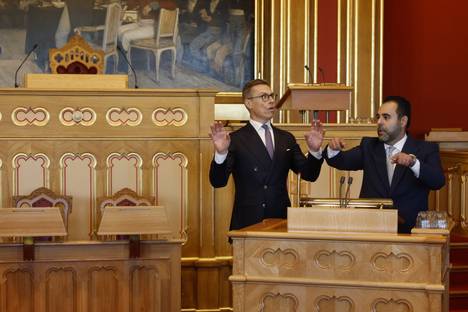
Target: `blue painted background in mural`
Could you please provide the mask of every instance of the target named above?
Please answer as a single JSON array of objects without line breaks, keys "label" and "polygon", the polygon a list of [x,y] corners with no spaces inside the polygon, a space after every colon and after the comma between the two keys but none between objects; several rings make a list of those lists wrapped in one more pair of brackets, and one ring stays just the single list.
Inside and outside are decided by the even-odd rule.
[{"label": "blue painted background in mural", "polygon": [[[161,0],[157,1],[141,0],[117,1],[82,0],[49,1],[29,0],[0,0],[0,87],[11,87],[14,83],[14,73],[22,60],[34,45],[38,45],[19,73],[20,81],[25,73],[49,72],[48,63],[48,49],[63,46],[75,31],[85,29],[89,26],[100,26],[102,31],[93,33],[81,32],[85,39],[96,46],[102,46],[104,33],[113,31],[106,23],[106,15],[109,2],[118,2],[122,8],[116,31],[112,33],[122,51],[127,52],[131,49],[130,62],[136,68],[139,87],[156,88],[213,88],[224,91],[239,90],[243,83],[253,77],[253,34],[254,0]],[[162,52],[158,80],[155,76],[156,67],[153,54],[145,50],[131,48],[138,42],[154,39],[158,26],[160,8],[172,10],[178,9],[175,78],[171,74],[172,54],[168,51]],[[114,73],[127,74],[128,66],[120,54],[116,65],[114,57],[108,59],[106,72],[110,74]],[[134,82],[133,74],[129,73],[131,87]]]}]

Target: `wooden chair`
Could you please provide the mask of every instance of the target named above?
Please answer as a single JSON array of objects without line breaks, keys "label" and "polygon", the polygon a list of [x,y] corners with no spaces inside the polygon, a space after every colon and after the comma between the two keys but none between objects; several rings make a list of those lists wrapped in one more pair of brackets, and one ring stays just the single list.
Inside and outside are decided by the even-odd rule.
[{"label": "wooden chair", "polygon": [[[172,55],[171,71],[171,75],[173,79],[175,78],[176,48],[176,42],[178,31],[178,21],[179,9],[169,10],[161,8],[155,25],[154,38],[135,40],[131,42],[127,53],[127,57],[131,62],[131,49],[138,49],[151,51],[154,55],[155,61],[155,77],[157,82],[159,82],[159,71],[161,54],[165,51],[170,51]],[[148,65],[149,67],[149,60]]]},{"label": "wooden chair", "polygon": [[76,34],[70,38],[66,45],[59,49],[54,48],[49,50],[49,59],[51,72],[54,74],[102,74],[104,66],[104,52],[100,50],[94,50],[80,35]]},{"label": "wooden chair", "polygon": [[[13,207],[21,208],[26,207],[30,208],[33,207],[56,207],[60,208],[65,227],[68,233],[68,218],[72,211],[72,197],[64,195],[58,195],[51,190],[45,187],[41,187],[31,192],[31,194],[27,195],[14,196],[12,199],[12,203]],[[51,240],[51,238],[47,238],[47,240]]]},{"label": "wooden chair", "polygon": [[[98,216],[99,224],[102,217],[105,207],[112,206],[155,206],[155,197],[146,197],[140,196],[134,191],[128,188],[124,188],[117,192],[111,196],[98,199]],[[128,236],[118,235],[115,239],[128,239]],[[105,239],[110,239],[106,237]]]},{"label": "wooden chair", "polygon": [[104,53],[104,74],[106,71],[107,61],[109,57],[113,57],[114,64],[114,72],[117,72],[117,67],[119,58],[117,49],[118,33],[119,28],[121,23],[121,8],[120,4],[116,3],[112,3],[107,5],[105,24],[96,26],[85,26],[77,27],[76,30],[79,33],[94,33],[103,32],[102,38],[102,42],[98,43],[91,43],[95,49],[101,48]]}]

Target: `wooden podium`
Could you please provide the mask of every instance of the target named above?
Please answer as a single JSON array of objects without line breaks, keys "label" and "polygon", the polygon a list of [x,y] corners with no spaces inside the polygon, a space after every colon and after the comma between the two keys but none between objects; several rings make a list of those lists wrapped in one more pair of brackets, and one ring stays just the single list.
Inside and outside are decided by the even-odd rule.
[{"label": "wooden podium", "polygon": [[102,74],[98,75],[82,74],[32,74],[30,73],[25,76],[25,87],[33,89],[55,89],[96,90],[124,89],[128,88],[128,75],[106,75]]},{"label": "wooden podium", "polygon": [[35,260],[34,247],[34,237],[66,236],[67,234],[59,208],[55,207],[49,207],[45,208],[0,208],[0,237],[5,237],[9,238],[14,237],[24,237],[23,250],[23,260]]},{"label": "wooden podium", "polygon": [[105,207],[98,231],[97,235],[129,235],[129,258],[136,258],[140,257],[140,239],[141,235],[152,234],[171,234],[172,232],[168,222],[167,214],[164,207],[160,206],[118,206],[112,207]]},{"label": "wooden podium", "polygon": [[332,111],[344,111],[350,109],[352,91],[353,87],[337,84],[303,84],[295,83],[288,85],[285,93],[278,102],[278,107],[293,110],[306,110],[317,111],[321,110]]},{"label": "wooden podium", "polygon": [[[414,235],[378,232],[370,233],[346,231],[347,226],[341,227],[343,231],[332,230],[322,231],[288,231],[288,220],[268,219],[258,224],[236,231],[232,231],[228,234],[233,240],[233,275],[229,278],[233,286],[233,307],[236,312],[270,311],[281,312],[331,311],[335,312],[356,311],[418,311],[433,312],[448,311],[448,275],[449,269],[448,236],[436,233]],[[329,222],[334,218],[343,218],[335,213],[319,208],[315,213],[316,223]],[[360,216],[353,221],[361,221],[364,227],[371,219]],[[342,208],[342,212],[349,215],[359,210]],[[397,221],[394,214],[392,221],[395,226]],[[292,211],[300,208],[289,208]],[[382,212],[375,210],[376,215]],[[332,223],[331,227],[340,223]]]}]

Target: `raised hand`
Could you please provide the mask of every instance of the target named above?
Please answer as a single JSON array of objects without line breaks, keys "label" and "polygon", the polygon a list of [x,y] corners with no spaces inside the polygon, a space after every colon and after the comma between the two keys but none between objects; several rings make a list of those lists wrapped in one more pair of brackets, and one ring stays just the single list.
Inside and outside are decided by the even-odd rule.
[{"label": "raised hand", "polygon": [[306,132],[304,136],[305,136],[306,142],[310,151],[315,152],[319,151],[323,142],[323,139],[325,131],[324,132],[323,126],[319,120],[313,120],[312,126],[308,132]]},{"label": "raised hand", "polygon": [[210,132],[209,135],[212,140],[215,150],[220,154],[227,154],[230,143],[230,138],[229,134],[224,128],[223,124],[220,122],[216,122],[210,126],[211,130],[211,134]]},{"label": "raised hand", "polygon": [[329,143],[328,147],[332,150],[336,151],[340,151],[344,149],[345,145],[345,141],[343,139],[339,138],[332,138]]}]

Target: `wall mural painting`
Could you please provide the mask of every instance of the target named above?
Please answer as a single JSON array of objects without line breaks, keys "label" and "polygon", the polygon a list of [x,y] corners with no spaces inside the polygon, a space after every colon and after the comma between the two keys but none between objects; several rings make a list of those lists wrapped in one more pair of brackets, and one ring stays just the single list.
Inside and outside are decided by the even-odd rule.
[{"label": "wall mural painting", "polygon": [[[22,85],[24,73],[50,73],[48,55],[49,49],[62,47],[77,30],[93,47],[116,52],[117,46],[126,55],[136,71],[138,86],[142,88],[213,88],[223,91],[237,91],[247,81],[253,77],[253,41],[254,0],[130,0],[126,1],[100,0],[58,0],[54,1],[34,0],[0,0],[0,87],[14,87],[15,72],[30,50],[34,50],[18,74],[18,84]],[[106,58],[106,74],[129,74],[129,87],[134,86],[135,80],[121,52],[117,57]],[[159,17],[162,8],[177,11],[177,22],[174,28],[168,27],[169,19]],[[175,32],[175,48],[162,51],[158,67],[155,56],[158,52],[157,47],[163,47],[171,44],[171,39],[161,35]],[[117,3],[120,12],[116,21],[115,10],[109,10],[113,3]],[[172,59],[174,49],[176,63],[173,70]]]}]

